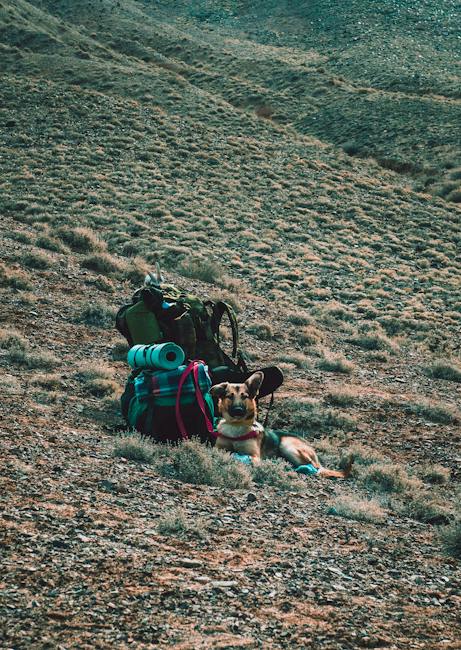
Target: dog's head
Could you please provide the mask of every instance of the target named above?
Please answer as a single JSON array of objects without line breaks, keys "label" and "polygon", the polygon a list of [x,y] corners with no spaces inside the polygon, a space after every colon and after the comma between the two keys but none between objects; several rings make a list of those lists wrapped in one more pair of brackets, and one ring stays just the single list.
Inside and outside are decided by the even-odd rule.
[{"label": "dog's head", "polygon": [[218,407],[221,414],[224,419],[229,422],[234,423],[241,421],[255,420],[257,408],[256,403],[256,398],[264,378],[264,374],[260,371],[253,373],[243,384],[233,384],[226,382],[221,383],[212,387],[210,391],[213,397],[218,398]]}]

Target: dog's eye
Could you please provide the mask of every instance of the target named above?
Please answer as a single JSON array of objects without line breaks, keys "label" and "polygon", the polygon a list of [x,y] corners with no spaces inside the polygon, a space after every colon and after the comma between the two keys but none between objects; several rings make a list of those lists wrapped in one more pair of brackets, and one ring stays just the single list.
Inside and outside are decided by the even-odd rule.
[{"label": "dog's eye", "polygon": [[247,395],[242,395],[241,398],[243,400],[245,400],[249,398],[249,396]]},{"label": "dog's eye", "polygon": [[232,400],[234,399],[234,395],[232,394],[228,394],[230,395],[226,395],[226,399]]}]

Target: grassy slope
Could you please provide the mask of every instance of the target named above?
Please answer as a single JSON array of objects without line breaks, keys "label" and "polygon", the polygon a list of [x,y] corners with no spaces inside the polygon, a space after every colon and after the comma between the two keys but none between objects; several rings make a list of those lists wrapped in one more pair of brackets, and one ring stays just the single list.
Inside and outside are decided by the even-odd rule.
[{"label": "grassy slope", "polygon": [[[298,5],[303,16],[270,17],[252,4],[251,30],[241,2],[237,19],[234,3],[203,3],[191,18],[188,4],[156,3],[99,3],[28,3],[21,0],[13,5],[0,2],[2,72],[0,121],[5,154],[1,162],[2,253],[8,273],[31,284],[9,292],[2,316],[5,326],[25,334],[33,351],[48,350],[62,360],[51,363],[53,374],[44,366],[27,371],[27,407],[18,418],[10,418],[25,375],[2,351],[4,410],[6,462],[20,482],[25,475],[36,500],[67,503],[59,473],[48,474],[54,458],[81,482],[75,495],[85,507],[95,479],[93,464],[130,485],[130,474],[108,457],[110,442],[100,428],[117,426],[110,384],[102,401],[77,375],[88,354],[107,363],[100,379],[124,381],[126,366],[112,361],[110,351],[119,340],[111,331],[75,321],[92,300],[108,307],[120,304],[138,282],[130,277],[159,254],[172,279],[205,293],[223,290],[176,275],[192,244],[195,256],[214,263],[216,272],[224,270],[224,291],[242,306],[240,317],[254,362],[281,361],[287,373],[286,393],[297,399],[307,394],[326,407],[326,387],[342,387],[342,377],[317,368],[326,347],[356,364],[348,381],[356,392],[352,408],[343,412],[355,419],[355,433],[337,435],[341,445],[356,440],[386,451],[393,460],[417,465],[436,460],[456,471],[459,428],[455,423],[436,424],[404,405],[430,399],[456,407],[459,384],[427,378],[422,369],[436,356],[446,355],[459,362],[460,328],[460,209],[455,205],[412,191],[409,180],[385,170],[371,160],[357,161],[331,145],[357,138],[361,128],[377,157],[396,159],[404,149],[403,161],[435,167],[438,179],[454,150],[457,100],[448,53],[431,75],[431,92],[410,86],[389,58],[383,68],[369,50],[363,67],[354,32],[342,41],[337,31],[324,32],[328,13],[305,17],[310,3]],[[58,226],[78,226],[94,228],[115,265],[98,273],[85,268],[86,253],[69,250],[56,236]],[[417,534],[428,571],[452,571],[435,548],[431,531],[398,520],[392,535],[404,534],[407,555]],[[382,360],[350,342],[366,333],[390,347]],[[120,509],[138,528],[144,506],[142,475],[136,475],[136,508],[128,517],[129,499]],[[15,508],[31,507],[22,484],[8,482]],[[369,36],[393,38],[385,14],[379,14]],[[394,134],[380,142],[379,114],[395,116]],[[286,317],[289,311],[301,312],[310,330],[304,333]],[[429,121],[439,149],[419,140]],[[324,496],[311,494],[319,514],[316,525],[321,526]],[[249,334],[257,321],[268,323],[269,329],[259,337]],[[371,530],[363,524],[354,530],[364,547]],[[105,522],[100,494],[92,516]],[[442,495],[448,501],[455,495],[453,482]],[[77,472],[72,455],[82,454],[82,465]],[[442,104],[445,114],[425,110]],[[312,32],[301,26],[316,18]],[[329,548],[339,562],[340,547]],[[61,250],[50,250],[50,241],[61,245]],[[438,630],[425,632],[436,642]],[[334,422],[324,432],[336,433]],[[409,51],[406,39],[399,53]],[[438,43],[426,38],[428,49]],[[118,537],[132,534],[124,527]],[[76,450],[75,431],[82,445]],[[158,489],[172,490],[165,481]]]}]

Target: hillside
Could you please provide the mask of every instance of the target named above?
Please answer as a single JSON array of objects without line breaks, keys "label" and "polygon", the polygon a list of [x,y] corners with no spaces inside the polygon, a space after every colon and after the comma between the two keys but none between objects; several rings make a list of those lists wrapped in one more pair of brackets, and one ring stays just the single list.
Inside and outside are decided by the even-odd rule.
[{"label": "hillside", "polygon": [[[0,217],[0,287],[3,298],[0,327],[2,502],[5,557],[0,589],[4,647],[349,648],[458,648],[461,576],[456,552],[446,541],[459,524],[461,334],[460,11],[455,0],[407,2],[219,2],[17,0],[14,4],[0,0]],[[145,463],[120,454],[118,399],[127,374],[126,345],[113,328],[114,315],[158,259],[168,280],[204,296],[223,296],[237,309],[243,344],[252,367],[276,363],[286,374],[271,424],[305,432],[329,464],[337,465],[350,450],[356,454],[356,471],[348,483],[296,479],[278,465],[255,474],[193,445],[182,451],[147,449]],[[196,471],[179,472],[175,454]]]}]

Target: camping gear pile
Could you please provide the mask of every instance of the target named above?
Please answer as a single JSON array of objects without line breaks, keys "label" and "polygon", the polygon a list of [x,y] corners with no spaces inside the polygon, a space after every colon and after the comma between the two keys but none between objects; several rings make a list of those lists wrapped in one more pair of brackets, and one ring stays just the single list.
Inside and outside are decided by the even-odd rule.
[{"label": "camping gear pile", "polygon": [[[223,301],[202,300],[194,295],[183,292],[170,285],[163,285],[159,269],[157,275],[148,274],[144,286],[134,292],[131,303],[121,306],[116,316],[116,327],[131,346],[126,358],[132,370],[127,380],[121,400],[122,415],[129,427],[160,442],[177,442],[194,435],[204,442],[213,442],[215,438],[214,428],[215,408],[209,391],[212,385],[225,381],[240,383],[251,375],[239,346],[237,318],[231,306]],[[277,367],[263,368],[264,378],[259,397],[271,395],[271,407],[273,400],[273,391],[283,383],[283,375]],[[228,319],[232,333],[232,352],[228,355],[221,347],[220,325],[224,316]]]}]

